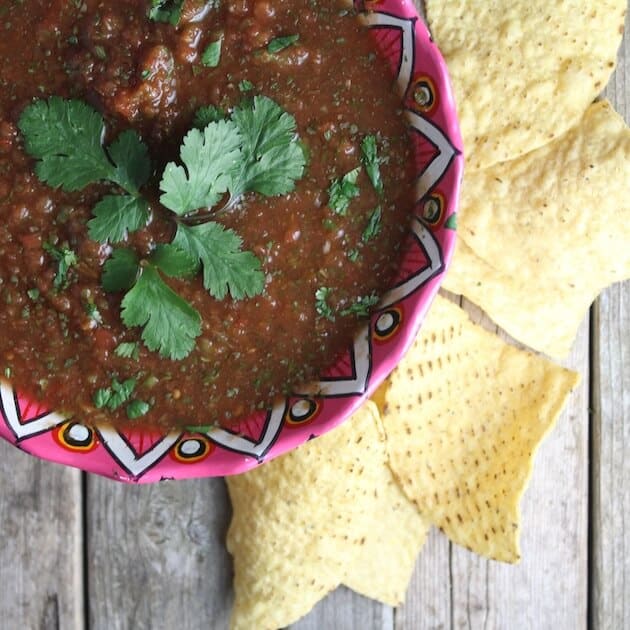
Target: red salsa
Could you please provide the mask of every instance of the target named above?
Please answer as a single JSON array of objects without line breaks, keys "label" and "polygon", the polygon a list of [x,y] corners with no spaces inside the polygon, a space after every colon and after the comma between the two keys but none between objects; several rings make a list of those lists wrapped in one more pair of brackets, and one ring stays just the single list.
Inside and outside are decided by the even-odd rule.
[{"label": "red salsa", "polygon": [[[162,2],[154,0],[25,0],[0,6],[5,29],[0,44],[0,210],[4,226],[0,236],[0,371],[28,394],[81,421],[160,427],[231,422],[267,405],[299,383],[315,378],[347,343],[394,275],[411,205],[412,169],[404,120],[384,61],[375,55],[368,34],[346,4],[332,0],[190,0]],[[201,270],[187,279],[162,274],[164,282],[200,315],[200,328],[187,357],[174,360],[146,347],[142,325],[126,325],[120,316],[123,293],[103,289],[103,268],[118,246],[135,253],[142,267],[159,245],[172,242],[179,221],[201,222],[209,209],[196,208],[195,218],[174,216],[160,201],[160,179],[168,162],[180,163],[181,143],[205,111],[218,120],[264,96],[296,120],[295,139],[303,152],[305,166],[288,193],[267,195],[248,190],[213,214],[211,219],[240,237],[243,250],[254,255],[264,282],[254,296],[210,295]],[[105,120],[104,147],[128,130],[135,130],[149,150],[152,170],[141,190],[148,213],[143,225],[116,244],[93,239],[88,226],[99,200],[120,190],[104,180],[70,191],[43,181],[19,121],[28,107],[52,97],[83,102]],[[382,182],[381,191],[366,161],[366,138],[379,155],[372,163]],[[161,304],[146,302],[152,314]]]}]

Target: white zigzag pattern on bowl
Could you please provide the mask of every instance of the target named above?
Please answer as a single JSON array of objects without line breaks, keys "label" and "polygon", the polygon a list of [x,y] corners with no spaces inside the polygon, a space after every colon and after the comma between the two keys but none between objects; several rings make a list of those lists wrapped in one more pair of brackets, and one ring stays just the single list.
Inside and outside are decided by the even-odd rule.
[{"label": "white zigzag pattern on bowl", "polygon": [[181,432],[171,432],[158,441],[148,450],[141,455],[137,454],[121,433],[111,427],[101,427],[97,429],[101,442],[118,464],[132,476],[138,478],[157,463],[181,437]]},{"label": "white zigzag pattern on bowl", "polygon": [[260,461],[262,460],[275,441],[283,425],[284,418],[289,400],[285,400],[275,405],[268,413],[263,429],[259,438],[255,441],[245,436],[233,433],[225,429],[219,428],[213,429],[205,434],[210,440],[219,446],[231,451],[254,457]]},{"label": "white zigzag pattern on bowl", "polygon": [[37,435],[52,429],[64,423],[66,419],[57,413],[49,412],[33,420],[23,423],[19,407],[16,398],[16,394],[13,388],[8,384],[3,381],[0,385],[0,401],[2,414],[7,425],[15,436],[17,442],[24,439]]}]

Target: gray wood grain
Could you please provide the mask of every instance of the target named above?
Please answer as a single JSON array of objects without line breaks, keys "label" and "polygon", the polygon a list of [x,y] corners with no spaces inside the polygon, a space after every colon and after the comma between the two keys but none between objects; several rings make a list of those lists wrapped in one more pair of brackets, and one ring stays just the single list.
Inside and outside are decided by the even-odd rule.
[{"label": "gray wood grain", "polygon": [[232,602],[231,584],[232,578],[231,562],[224,543],[230,512],[225,484],[219,479],[169,482],[146,486],[126,486],[90,475],[87,486],[87,538],[88,548],[89,626],[91,630],[195,630],[199,628],[227,629]]},{"label": "gray wood grain", "polygon": [[517,566],[488,561],[456,546],[452,547],[453,628],[459,628],[562,629],[577,630],[586,626],[587,601],[588,523],[588,481],[589,325],[584,321],[571,353],[564,365],[581,373],[583,378],[577,389],[572,393],[556,427],[543,443],[536,458],[532,480],[522,502],[522,560]]},{"label": "gray wood grain", "polygon": [[394,617],[392,608],[361,596],[344,587],[340,587],[319,603],[305,618],[289,627],[293,630],[321,630],[325,629],[344,630],[392,630]]},{"label": "gray wood grain", "polygon": [[[591,401],[593,409],[592,424],[591,549],[590,620],[594,630],[613,628],[630,628],[630,500],[630,281],[605,290],[594,308],[592,364],[593,370]],[[626,16],[626,35],[619,54],[619,64],[604,94],[630,124],[630,38],[628,34],[630,18]]]},{"label": "gray wood grain", "polygon": [[606,291],[599,300],[594,321],[595,344],[593,357],[594,365],[592,400],[593,409],[592,488],[592,560],[591,615],[592,627],[596,630],[630,627],[630,530],[627,525],[630,519],[630,281]]},{"label": "gray wood grain", "polygon": [[81,477],[78,471],[42,462],[0,440],[0,628],[4,629],[77,630],[83,628],[84,614],[81,512]]}]

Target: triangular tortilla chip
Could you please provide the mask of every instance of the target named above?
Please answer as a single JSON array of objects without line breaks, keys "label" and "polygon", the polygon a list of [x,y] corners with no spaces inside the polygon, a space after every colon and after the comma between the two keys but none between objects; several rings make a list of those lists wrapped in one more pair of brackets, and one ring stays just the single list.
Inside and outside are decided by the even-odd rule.
[{"label": "triangular tortilla chip", "polygon": [[520,500],[531,474],[534,454],[542,439],[553,425],[569,393],[578,381],[578,375],[537,356],[508,345],[496,336],[473,324],[462,309],[445,299],[438,296],[413,347],[373,397],[381,411],[386,432],[391,466],[405,493],[415,501],[422,515],[445,532],[451,540],[480,554],[498,560],[514,562],[520,558],[519,541]]},{"label": "triangular tortilla chip", "polygon": [[387,465],[383,429],[375,406],[369,402],[348,421],[335,430],[246,474],[227,479],[234,515],[227,537],[228,550],[234,557],[235,602],[232,619],[233,628],[278,628],[287,626],[306,614],[321,599],[343,581],[363,593],[392,604],[402,601],[417,555],[426,535],[427,526],[397,486]]},{"label": "triangular tortilla chip", "polygon": [[601,93],[614,69],[617,50],[621,42],[627,0],[565,0],[561,2],[542,0],[427,0],[426,5],[430,29],[447,62],[457,101],[469,172],[520,156],[544,145],[576,124],[590,103]]},{"label": "triangular tortilla chip", "polygon": [[577,127],[549,145],[518,159],[466,177],[462,191],[459,231],[461,240],[444,283],[446,289],[464,295],[484,309],[494,321],[522,343],[553,356],[561,357],[567,354],[586,311],[599,292],[611,283],[630,277],[630,130],[607,102],[600,102],[590,107]]}]

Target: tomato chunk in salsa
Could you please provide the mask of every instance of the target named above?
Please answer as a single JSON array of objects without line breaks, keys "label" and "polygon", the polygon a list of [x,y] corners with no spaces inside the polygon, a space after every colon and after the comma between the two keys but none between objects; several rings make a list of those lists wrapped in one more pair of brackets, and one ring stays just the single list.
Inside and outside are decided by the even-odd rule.
[{"label": "tomato chunk in salsa", "polygon": [[[168,428],[176,426],[217,423],[227,425],[291,391],[294,385],[315,378],[349,342],[369,309],[392,281],[412,204],[412,161],[400,102],[391,89],[391,75],[353,11],[336,0],[237,0],[176,2],[77,0],[24,0],[1,7],[5,30],[0,42],[0,209],[4,226],[0,234],[0,370],[23,391],[84,422]],[[95,204],[113,189],[102,181],[71,192],[46,184],[36,173],[36,160],[27,152],[19,121],[29,104],[52,97],[82,101],[105,119],[105,145],[130,128],[148,145],[154,171],[141,192],[148,201],[149,221],[119,244],[143,257],[173,239],[176,224],[160,202],[160,176],[168,162],[179,160],[180,147],[200,108],[212,106],[227,116],[249,98],[266,96],[295,118],[297,137],[307,159],[304,171],[289,194],[267,196],[248,191],[212,218],[241,237],[243,250],[255,254],[264,277],[264,289],[254,297],[216,299],[204,287],[201,273],[186,279],[165,277],[165,282],[201,315],[201,328],[189,356],[172,361],[145,346],[140,326],[126,326],[121,319],[122,292],[105,292],[102,281],[103,266],[116,246],[91,239],[88,228]],[[367,137],[375,141],[382,191],[377,189],[363,160],[362,145]],[[349,174],[353,182],[342,212],[331,200],[331,186]],[[121,393],[123,404],[108,406],[97,395]]]}]

